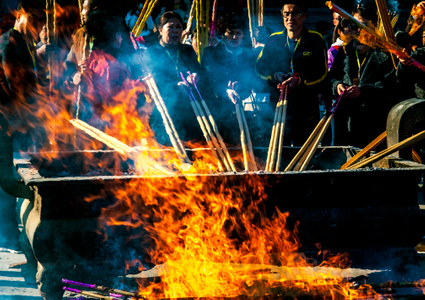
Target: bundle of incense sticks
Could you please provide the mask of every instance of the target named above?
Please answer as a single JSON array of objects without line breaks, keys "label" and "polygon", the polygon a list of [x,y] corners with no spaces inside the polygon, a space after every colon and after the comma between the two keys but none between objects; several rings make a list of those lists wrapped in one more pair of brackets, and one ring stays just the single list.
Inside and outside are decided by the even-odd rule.
[{"label": "bundle of incense sticks", "polygon": [[168,110],[159,92],[156,84],[152,76],[149,75],[142,79],[145,82],[149,89],[150,94],[162,118],[166,131],[175,150],[181,161],[187,163],[191,163],[186,152],[182,142],[176,130],[173,122],[168,112]]},{"label": "bundle of incense sticks", "polygon": [[183,83],[186,87],[191,105],[194,112],[199,125],[202,131],[207,143],[211,150],[215,159],[217,160],[218,167],[220,171],[231,171],[236,172],[235,166],[226,146],[218,130],[217,126],[211,113],[206,103],[202,97],[195,83],[191,84],[195,88],[200,99],[201,105],[198,100],[194,94],[190,84],[187,81],[182,73],[180,73]]},{"label": "bundle of incense sticks", "polygon": [[243,154],[244,162],[244,166],[246,171],[258,171],[256,164],[254,155],[253,148],[250,136],[248,124],[243,110],[241,105],[239,101],[236,101],[235,108],[236,113],[240,132],[241,145]]},{"label": "bundle of incense sticks", "polygon": [[98,299],[102,299],[119,300],[125,297],[131,297],[137,299],[144,299],[146,298],[136,293],[123,290],[115,289],[108,287],[91,284],[70,280],[63,278],[62,282],[69,285],[73,285],[85,288],[93,289],[102,293],[103,294],[93,293],[95,292],[86,291],[74,288],[67,287],[63,287],[64,290],[72,292],[78,294],[91,297]]},{"label": "bundle of incense sticks", "polygon": [[339,96],[328,112],[319,122],[309,137],[285,169],[285,171],[304,171],[307,167],[316,150],[330,125],[335,113],[338,106],[344,94],[343,92]]},{"label": "bundle of incense sticks", "polygon": [[279,100],[276,106],[274,119],[270,141],[269,146],[268,153],[265,170],[271,172],[280,170],[280,166],[282,153],[283,142],[285,127],[286,120],[287,100],[288,89],[287,85],[281,86],[279,87],[281,91]]},{"label": "bundle of incense sticks", "polygon": [[345,169],[355,169],[367,166],[393,153],[403,149],[406,147],[413,145],[415,143],[420,141],[425,138],[425,130],[424,130],[392,146],[373,155],[366,159],[348,167]]},{"label": "bundle of incense sticks", "polygon": [[[122,155],[130,158],[137,162],[141,152],[138,151],[115,138],[92,126],[81,120],[73,119],[69,121],[75,128],[82,131],[91,137],[99,141],[118,152]],[[171,175],[172,171],[166,167],[149,158],[143,159],[143,165],[138,164],[139,167],[144,167],[142,171],[153,170],[162,174]]]}]

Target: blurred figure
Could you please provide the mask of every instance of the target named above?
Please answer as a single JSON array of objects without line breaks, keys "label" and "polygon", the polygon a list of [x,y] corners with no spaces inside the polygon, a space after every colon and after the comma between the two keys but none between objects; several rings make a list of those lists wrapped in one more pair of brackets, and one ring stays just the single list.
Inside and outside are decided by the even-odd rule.
[{"label": "blurred figure", "polygon": [[357,33],[357,29],[355,25],[354,25],[349,21],[345,19],[341,19],[337,26],[335,27],[334,34],[336,40],[327,51],[328,57],[328,70],[330,70],[334,61],[335,57],[340,49],[346,45],[352,40],[354,35]]},{"label": "blurred figure", "polygon": [[[177,12],[169,11],[161,15],[158,26],[159,36],[160,39],[158,44],[147,48],[144,61],[146,64],[147,73],[151,73],[156,82],[160,93],[163,98],[180,138],[184,141],[188,141],[195,140],[200,141],[204,139],[190,104],[186,88],[178,83],[182,81],[181,74],[190,82],[198,82],[201,69],[196,54],[192,46],[180,43],[184,27],[183,21],[181,17]],[[171,145],[169,139],[165,131],[161,117],[157,109],[154,106],[150,120],[151,127],[155,132],[157,141],[161,144]],[[188,72],[192,73],[188,77]]]},{"label": "blurred figure", "polygon": [[264,47],[266,43],[269,38],[271,33],[268,27],[263,26],[259,26],[254,29],[253,36],[253,47],[256,54],[256,56],[258,56]]},{"label": "blurred figure", "polygon": [[342,19],[340,15],[338,13],[334,12],[333,11],[332,17],[333,17],[332,21],[333,27],[334,28],[329,31],[331,32],[323,36],[324,39],[326,44],[326,48],[328,49],[330,48],[332,44],[336,42],[336,38],[334,33],[335,31],[335,29],[341,20]]},{"label": "blurred figure", "polygon": [[215,46],[205,47],[202,63],[206,70],[206,74],[209,81],[208,86],[211,90],[208,94],[213,105],[213,112],[218,124],[222,127],[220,131],[227,142],[233,144],[240,144],[239,132],[234,128],[238,128],[234,105],[235,103],[231,100],[240,102],[250,96],[253,89],[260,84],[254,73],[254,67],[256,55],[252,48],[243,48],[243,41],[246,34],[246,20],[235,14],[231,13],[227,13],[217,21],[217,33],[221,38],[221,42]]},{"label": "blurred figure", "polygon": [[326,46],[322,36],[317,32],[308,30],[303,24],[307,16],[307,8],[304,0],[286,0],[283,5],[282,12],[285,29],[281,32],[272,34],[268,42],[260,54],[256,63],[256,72],[273,87],[271,97],[273,107],[275,107],[279,97],[278,84],[288,87],[288,100],[284,144],[298,146],[302,145],[307,139],[319,121],[318,95],[322,88],[322,84],[327,74]]},{"label": "blurred figure", "polygon": [[[34,145],[32,135],[28,127],[27,121],[36,123],[31,117],[22,115],[21,108],[30,106],[36,103],[37,88],[37,61],[38,57],[35,49],[35,45],[38,40],[40,32],[45,21],[45,15],[42,7],[38,5],[36,1],[31,1],[27,0],[19,3],[14,28],[4,33],[0,38],[0,100],[2,107],[2,113],[8,121],[14,144],[14,152],[27,151]],[[5,193],[4,191],[0,190],[0,248],[4,248],[12,250],[20,250],[19,233],[16,210],[16,198]]]},{"label": "blurred figure", "polygon": [[[329,75],[334,95],[336,97],[344,92],[344,96],[335,115],[335,145],[350,145],[363,148],[386,130],[386,121],[389,110],[400,100],[395,74],[395,70],[390,54],[377,49],[373,49],[369,46],[361,43],[355,39],[345,46],[345,51],[338,51],[334,61]],[[353,17],[365,24],[369,22],[376,26],[377,18],[376,9],[374,1],[369,1],[371,6],[358,6],[353,12]]]}]

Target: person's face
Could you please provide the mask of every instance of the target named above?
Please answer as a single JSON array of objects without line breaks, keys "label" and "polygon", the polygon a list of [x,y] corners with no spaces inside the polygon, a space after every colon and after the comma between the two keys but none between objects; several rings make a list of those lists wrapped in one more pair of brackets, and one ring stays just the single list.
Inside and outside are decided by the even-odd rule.
[{"label": "person's face", "polygon": [[45,25],[45,15],[43,12],[36,10],[31,10],[27,12],[21,11],[23,12],[18,13],[17,18],[18,23],[17,28],[20,32],[32,39],[37,40],[39,39],[39,34],[42,30],[43,25]]},{"label": "person's face", "polygon": [[336,26],[337,26],[341,18],[339,14],[335,12],[333,12],[333,25]]},{"label": "person's face", "polygon": [[289,31],[296,31],[302,29],[304,21],[306,17],[306,14],[300,11],[297,5],[291,4],[286,4],[288,5],[284,5],[282,12],[284,23],[285,28]]},{"label": "person's face", "polygon": [[[356,39],[355,42],[355,46],[358,52],[363,53],[367,52],[370,48],[370,47],[366,45],[361,43]],[[353,16],[355,19],[364,24],[366,24],[371,21],[367,20],[369,19],[364,18],[360,15],[357,13],[356,12]],[[360,28],[357,28],[357,30],[356,34],[359,35],[361,30]]]},{"label": "person's face", "polygon": [[339,38],[344,42],[347,43],[351,41],[354,35],[356,35],[357,31],[357,27],[355,26],[350,23],[346,25],[348,26],[343,27],[342,30],[338,29]]},{"label": "person's face", "polygon": [[47,44],[47,28],[45,24],[42,27],[42,29],[39,34],[40,41],[44,44]]},{"label": "person's face", "polygon": [[180,21],[176,18],[171,18],[163,27],[159,28],[159,30],[161,37],[162,42],[166,44],[172,45],[176,45],[180,43],[181,38],[183,30],[183,27]]},{"label": "person's face", "polygon": [[236,48],[240,46],[242,42],[244,35],[243,30],[239,29],[226,29],[223,40],[227,47],[234,48]]}]

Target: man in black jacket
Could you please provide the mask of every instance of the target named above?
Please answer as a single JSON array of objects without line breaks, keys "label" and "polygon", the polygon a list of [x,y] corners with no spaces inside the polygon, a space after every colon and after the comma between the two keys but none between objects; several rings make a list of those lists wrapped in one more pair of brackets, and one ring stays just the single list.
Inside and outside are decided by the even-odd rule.
[{"label": "man in black jacket", "polygon": [[262,79],[267,80],[273,88],[274,93],[271,97],[271,101],[278,101],[277,85],[281,83],[289,88],[288,98],[287,115],[284,137],[284,145],[302,145],[318,123],[319,117],[318,95],[321,90],[322,84],[327,74],[327,65],[326,46],[322,36],[317,32],[309,30],[303,25],[307,15],[307,8],[302,0],[286,0],[283,5],[282,12],[285,29],[281,32],[272,34],[258,58],[255,67],[257,73]]}]

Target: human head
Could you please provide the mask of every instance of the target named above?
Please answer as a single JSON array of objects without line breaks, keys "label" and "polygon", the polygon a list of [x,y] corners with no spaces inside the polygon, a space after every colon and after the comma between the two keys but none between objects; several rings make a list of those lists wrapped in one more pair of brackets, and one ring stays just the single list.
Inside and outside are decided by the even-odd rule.
[{"label": "human head", "polygon": [[82,20],[82,24],[85,24],[87,21],[87,17],[89,13],[97,9],[98,9],[98,0],[84,0],[83,3],[81,13]]},{"label": "human head", "polygon": [[179,45],[183,31],[183,25],[184,23],[181,16],[177,13],[172,11],[168,11],[163,13],[159,20],[158,29],[162,43],[169,45]]},{"label": "human head", "polygon": [[334,33],[334,38],[333,36],[334,42],[335,42],[338,37],[346,44],[350,42],[351,41],[358,30],[357,26],[353,24],[349,21],[345,19],[342,18],[339,22],[335,28]]},{"label": "human head", "polygon": [[263,26],[259,26],[255,28],[253,32],[253,37],[254,47],[263,46],[267,41],[271,33],[270,32],[270,31],[267,27]]},{"label": "human head", "polygon": [[305,1],[299,0],[285,0],[282,9],[282,14],[285,28],[290,32],[292,32],[296,34],[301,32],[303,27],[304,22],[307,16],[307,6],[305,5]]},{"label": "human head", "polygon": [[[369,14],[364,14],[366,13],[361,14],[361,12],[354,12],[353,15],[354,18],[360,22],[364,24],[370,23],[373,21],[371,20],[366,18],[365,15],[369,16]],[[363,53],[369,50],[370,48],[370,46],[363,44],[357,39],[355,39],[354,42],[355,48],[361,53]],[[360,33],[360,28],[358,28],[356,34],[359,35]]]},{"label": "human head", "polygon": [[336,12],[333,12],[333,21],[332,21],[334,26],[337,26],[340,20],[341,20],[341,16]]},{"label": "human head", "polygon": [[15,29],[17,30],[27,38],[29,39],[38,40],[39,38],[39,33],[41,32],[42,28],[45,23],[46,17],[43,7],[40,2],[33,0],[24,0],[19,3],[17,8],[17,12],[15,24]]},{"label": "human head", "polygon": [[217,21],[217,30],[219,34],[223,37],[223,41],[227,47],[232,48],[236,48],[241,46],[244,37],[245,25],[243,19],[239,16],[233,13],[227,13]]}]

